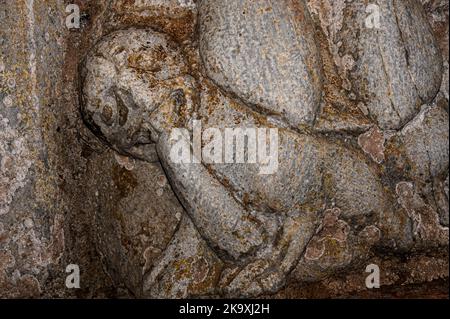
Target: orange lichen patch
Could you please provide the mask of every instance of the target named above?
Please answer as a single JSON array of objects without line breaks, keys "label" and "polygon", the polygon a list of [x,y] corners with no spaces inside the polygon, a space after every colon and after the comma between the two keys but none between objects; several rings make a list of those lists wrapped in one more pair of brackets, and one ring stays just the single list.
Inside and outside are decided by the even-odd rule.
[{"label": "orange lichen patch", "polygon": [[359,146],[363,149],[363,151],[371,157],[376,163],[381,164],[385,159],[384,150],[385,152],[385,137],[383,132],[376,126],[367,132],[359,136],[358,141]]},{"label": "orange lichen patch", "polygon": [[326,210],[320,231],[313,237],[306,250],[305,255],[305,259],[312,261],[318,260],[322,258],[333,259],[344,259],[347,249],[347,239],[350,229],[348,224],[344,221],[339,219],[341,211],[338,208]]},{"label": "orange lichen patch", "polygon": [[307,248],[305,254],[305,258],[308,260],[317,260],[321,258],[325,252],[325,246],[323,242],[315,241],[309,244]]},{"label": "orange lichen patch", "polygon": [[174,261],[173,267],[175,271],[174,275],[174,279],[176,282],[185,281],[189,281],[188,291],[189,295],[196,295],[204,293],[213,288],[219,279],[221,270],[221,266],[217,263],[209,264],[212,263],[201,254]]},{"label": "orange lichen patch", "polygon": [[195,269],[194,280],[191,284],[189,288],[192,294],[197,295],[205,292],[210,291],[216,286],[218,281],[219,281],[222,268],[219,263],[209,264],[207,263],[206,259],[203,258],[194,262],[193,267]]},{"label": "orange lichen patch", "polygon": [[177,41],[182,42],[193,37],[196,23],[196,16],[191,8],[188,8],[167,6],[163,4],[157,4],[137,3],[134,1],[124,0],[126,1],[119,1],[112,6],[114,24],[119,24],[128,26],[145,27],[151,27],[157,31],[163,32],[169,34]]}]

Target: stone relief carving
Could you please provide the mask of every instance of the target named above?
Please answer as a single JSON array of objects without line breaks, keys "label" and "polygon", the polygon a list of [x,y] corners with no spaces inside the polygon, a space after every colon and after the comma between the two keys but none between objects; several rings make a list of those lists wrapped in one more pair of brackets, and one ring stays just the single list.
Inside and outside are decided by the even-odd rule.
[{"label": "stone relief carving", "polygon": [[[278,292],[290,277],[301,282],[313,282],[363,263],[377,250],[396,252],[448,246],[448,112],[440,105],[443,59],[420,2],[415,0],[377,1],[382,19],[380,29],[365,28],[365,1],[339,2],[337,15],[329,16],[315,1],[293,0],[166,1],[147,0],[131,10],[126,0],[114,3],[116,30],[102,38],[89,52],[81,66],[81,113],[87,126],[125,161],[134,160],[140,164],[160,162],[168,182],[184,210],[158,224],[158,233],[171,233],[160,248],[146,248],[143,254],[146,261],[141,280],[130,279],[126,284],[137,296],[156,297],[220,296],[251,297]],[[192,133],[194,120],[199,120],[205,128],[250,127],[271,127],[279,130],[279,168],[274,174],[260,175],[258,164],[173,163],[169,155],[175,142],[170,137],[173,128],[186,128]],[[120,272],[119,261],[106,258],[106,265]],[[155,21],[148,18],[160,11],[166,5],[166,15]],[[113,249],[117,242],[112,240],[101,247]]]}]

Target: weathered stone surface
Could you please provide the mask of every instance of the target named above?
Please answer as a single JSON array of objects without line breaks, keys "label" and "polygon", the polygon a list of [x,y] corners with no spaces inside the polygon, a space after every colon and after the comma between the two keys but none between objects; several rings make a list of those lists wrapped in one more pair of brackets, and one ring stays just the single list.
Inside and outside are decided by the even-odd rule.
[{"label": "weathered stone surface", "polygon": [[165,251],[164,255],[157,262],[151,272],[146,276],[144,284],[144,295],[153,298],[189,298],[211,296],[216,294],[216,288],[223,265],[219,258],[211,251],[205,242],[197,232],[194,225],[188,218],[184,217],[181,222],[179,230]]},{"label": "weathered stone surface", "polygon": [[[152,269],[159,257],[166,249],[178,229],[180,221],[184,212],[174,195],[160,167],[156,165],[121,157],[116,155],[117,163],[113,164],[110,174],[104,177],[111,180],[114,186],[112,191],[100,186],[97,191],[99,206],[94,219],[95,223],[96,245],[104,260],[113,279],[119,283],[123,283],[138,297],[143,295],[142,289],[144,275]],[[129,161],[134,162],[130,166]]]},{"label": "weathered stone surface", "polygon": [[413,223],[413,235],[419,239],[421,243],[436,245],[441,245],[443,246],[448,245],[449,232],[449,228],[441,226],[437,212],[423,201],[419,195],[415,192],[413,184],[405,182],[401,182],[396,187],[396,191],[399,198],[398,200],[401,205],[407,212]]},{"label": "weathered stone surface", "polygon": [[[82,13],[81,29],[65,32],[63,2],[20,1],[0,7],[0,17],[20,31],[1,28],[0,85],[0,297],[40,297],[44,296],[169,298],[208,297],[274,297],[389,296],[389,288],[409,296],[408,285],[432,281],[437,287],[448,286],[448,87],[448,31],[441,28],[449,19],[442,11],[446,1],[430,0],[414,1],[380,1],[381,29],[365,29],[366,3],[362,1],[326,0],[240,1],[119,1],[78,2]],[[260,174],[262,164],[211,164],[207,157],[197,163],[176,163],[169,157],[176,141],[169,137],[174,128],[187,129],[184,139],[193,133],[193,120],[200,120],[203,129],[248,128],[278,128],[278,167],[272,174]],[[381,267],[383,289],[375,293],[365,290],[366,266],[373,262]],[[78,264],[81,271],[81,289],[69,290],[64,283],[67,264]],[[433,294],[412,288],[420,297]],[[444,52],[443,69],[437,43]]]},{"label": "weathered stone surface", "polygon": [[309,125],[314,122],[321,101],[322,73],[319,55],[314,36],[314,29],[304,1],[291,1],[287,0],[277,1],[212,1],[206,0],[199,3],[200,52],[207,74],[221,88],[234,94],[258,110],[281,117],[294,127],[304,124]]},{"label": "weathered stone surface", "polygon": [[449,57],[449,49],[448,45],[449,41],[449,2],[445,0],[420,0],[424,7],[429,21],[440,48],[443,52],[444,60],[448,61]]},{"label": "weathered stone surface", "polygon": [[62,1],[49,1],[45,3],[30,1],[0,1],[0,90],[0,252],[0,297],[41,297],[45,292],[48,278],[56,273],[52,268],[59,265],[64,248],[63,219],[64,221],[63,201],[57,189],[57,173],[52,163],[53,157],[50,137],[45,128],[48,114],[57,102],[57,96],[61,89],[64,30],[60,29],[59,23],[62,16]]},{"label": "weathered stone surface", "polygon": [[[286,276],[293,268],[317,229],[324,206],[331,205],[341,208],[345,219],[358,218],[353,227],[368,227],[375,222],[380,228],[380,237],[385,242],[393,239],[400,248],[409,244],[408,223],[398,223],[389,202],[389,198],[375,172],[362,155],[321,137],[295,133],[281,126],[278,151],[279,167],[273,174],[259,175],[260,164],[243,164],[174,163],[171,157],[171,150],[181,141],[172,139],[170,135],[171,129],[177,125],[190,129],[188,118],[194,115],[189,111],[197,109],[197,120],[205,121],[205,128],[277,126],[264,117],[223,94],[206,79],[201,78],[199,85],[181,89],[183,93],[190,90],[193,97],[199,89],[200,105],[195,105],[196,99],[188,99],[192,105],[184,112],[177,111],[177,102],[170,100],[172,90],[180,90],[178,82],[162,79],[165,95],[159,95],[160,86],[154,84],[144,103],[131,103],[127,109],[136,108],[138,113],[126,112],[128,116],[123,123],[114,120],[110,122],[111,131],[100,111],[105,105],[119,105],[112,108],[117,115],[121,97],[104,88],[105,77],[96,75],[97,70],[120,70],[123,74],[135,69],[143,70],[133,86],[137,88],[144,87],[148,80],[159,76],[160,68],[145,68],[146,64],[155,65],[164,62],[179,73],[185,62],[179,55],[175,62],[171,55],[158,56],[161,60],[155,62],[155,55],[149,54],[161,46],[159,33],[143,30],[131,30],[135,36],[130,37],[128,31],[116,32],[98,45],[93,52],[100,50],[110,52],[119,47],[121,52],[128,52],[129,48],[146,48],[141,59],[130,59],[126,53],[122,59],[95,59],[99,54],[93,54],[86,60],[83,85],[84,99],[83,112],[87,118],[88,125],[104,139],[119,152],[127,152],[139,142],[130,139],[136,130],[127,128],[138,121],[141,135],[153,136],[146,143],[155,142],[159,159],[175,192],[200,233],[222,260],[239,265],[233,278],[228,280],[223,293],[235,296],[255,296],[262,293],[273,292],[280,288]],[[117,76],[115,85],[108,82],[107,87],[129,85],[128,79]],[[183,143],[190,148],[191,141],[183,135]],[[279,241],[279,233],[286,233],[285,241]],[[278,263],[284,266],[275,271],[270,269]],[[338,265],[332,264],[326,267],[325,273]],[[137,94],[130,93],[130,100],[137,100]],[[180,115],[183,120],[172,120]],[[100,107],[92,101],[99,101]],[[151,127],[159,129],[151,132]],[[385,225],[383,219],[390,220]]]},{"label": "weathered stone surface", "polygon": [[448,172],[449,160],[449,117],[447,112],[438,106],[425,106],[415,119],[406,126],[403,129],[399,134],[399,139],[402,141],[406,156],[411,164],[412,174],[414,177],[424,180],[444,174]]},{"label": "weathered stone surface", "polygon": [[[370,9],[365,1],[354,1],[346,3],[339,1],[337,5],[329,1],[310,1],[310,4],[320,16],[322,27],[327,29],[329,42],[335,57],[336,63],[346,81],[346,89],[354,94],[381,128],[386,129],[399,129],[417,114],[421,105],[431,102],[439,90],[442,79],[442,54],[436,41],[422,6],[418,0],[404,0],[400,1],[374,1]],[[325,2],[324,6],[317,5],[316,2]],[[331,6],[332,10],[324,11]]]}]

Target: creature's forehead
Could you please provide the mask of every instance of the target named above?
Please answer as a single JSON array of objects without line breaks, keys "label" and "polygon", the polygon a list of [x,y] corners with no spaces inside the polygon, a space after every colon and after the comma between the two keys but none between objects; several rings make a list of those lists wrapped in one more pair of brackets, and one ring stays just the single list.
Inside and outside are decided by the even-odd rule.
[{"label": "creature's forehead", "polygon": [[151,30],[137,29],[129,29],[128,32],[116,32],[108,36],[104,39],[95,47],[91,57],[101,57],[111,63],[115,66],[115,70],[119,73],[125,70],[130,70],[144,78],[149,77],[159,80],[166,80],[175,78],[188,72],[188,67],[180,48],[165,35]]}]

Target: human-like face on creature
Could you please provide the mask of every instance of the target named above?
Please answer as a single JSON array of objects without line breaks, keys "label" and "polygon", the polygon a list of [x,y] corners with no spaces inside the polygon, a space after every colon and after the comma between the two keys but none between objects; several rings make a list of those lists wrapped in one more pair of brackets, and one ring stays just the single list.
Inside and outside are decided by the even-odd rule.
[{"label": "human-like face on creature", "polygon": [[178,48],[166,36],[147,30],[130,29],[128,33],[114,33],[102,40],[85,60],[85,71],[82,75],[82,106],[85,121],[117,151],[123,154],[146,158],[144,149],[157,142],[161,133],[173,127],[184,127],[196,107],[196,82],[189,74],[189,70]]}]

